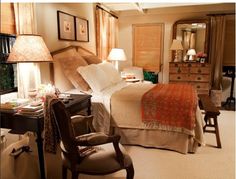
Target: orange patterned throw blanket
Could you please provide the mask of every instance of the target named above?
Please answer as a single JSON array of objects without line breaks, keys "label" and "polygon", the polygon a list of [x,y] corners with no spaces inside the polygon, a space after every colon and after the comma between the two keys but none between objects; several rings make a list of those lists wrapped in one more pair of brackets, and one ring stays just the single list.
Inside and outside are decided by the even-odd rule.
[{"label": "orange patterned throw blanket", "polygon": [[157,84],[157,85],[144,94],[142,98],[141,105],[142,119],[145,124],[157,128],[165,130],[183,132],[188,134],[192,134],[192,131],[195,125],[195,121],[197,104],[197,94],[195,89],[191,85],[185,84]]}]

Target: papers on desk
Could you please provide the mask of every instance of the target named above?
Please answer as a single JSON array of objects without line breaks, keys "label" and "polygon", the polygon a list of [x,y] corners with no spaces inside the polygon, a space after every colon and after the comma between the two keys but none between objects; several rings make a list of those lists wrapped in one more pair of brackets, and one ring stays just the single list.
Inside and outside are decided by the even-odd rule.
[{"label": "papers on desk", "polygon": [[16,111],[18,110],[22,107],[28,104],[29,102],[29,100],[27,99],[13,99],[13,100],[3,103],[0,104],[0,111],[18,112]]},{"label": "papers on desk", "polygon": [[32,102],[29,104],[24,106],[20,109],[19,109],[18,113],[23,115],[32,116],[36,116],[42,114],[43,114],[43,106],[42,102]]}]

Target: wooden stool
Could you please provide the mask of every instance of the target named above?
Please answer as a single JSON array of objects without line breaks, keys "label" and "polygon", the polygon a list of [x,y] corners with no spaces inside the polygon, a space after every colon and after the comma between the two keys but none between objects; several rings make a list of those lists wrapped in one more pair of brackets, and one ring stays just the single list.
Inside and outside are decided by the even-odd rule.
[{"label": "wooden stool", "polygon": [[[209,96],[208,95],[200,94],[198,96],[200,100],[200,108],[204,110],[205,112],[204,120],[206,124],[205,125],[203,128],[203,130],[204,132],[213,133],[216,135],[217,147],[218,148],[222,148],[220,139],[219,130],[218,124],[217,117],[220,113],[219,111],[212,102]],[[215,128],[211,130],[205,128],[207,128],[207,127],[213,128]],[[211,120],[212,119],[214,120]]]}]

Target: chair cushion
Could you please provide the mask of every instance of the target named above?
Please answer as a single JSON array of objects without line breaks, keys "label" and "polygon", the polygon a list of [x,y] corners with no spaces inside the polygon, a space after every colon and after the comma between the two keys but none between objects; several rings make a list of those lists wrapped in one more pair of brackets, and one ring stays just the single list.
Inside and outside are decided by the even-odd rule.
[{"label": "chair cushion", "polygon": [[[106,144],[95,146],[96,152],[93,153],[85,157],[80,164],[76,165],[76,169],[81,173],[94,174],[104,174],[114,172],[124,168],[120,166],[120,165],[116,159],[116,154],[112,143],[107,143],[109,144]],[[129,166],[132,162],[131,158],[129,156],[122,145],[119,145],[120,148],[124,156],[124,159],[125,167]],[[63,163],[66,167],[71,168],[71,166],[70,162],[62,152],[62,155]]]}]

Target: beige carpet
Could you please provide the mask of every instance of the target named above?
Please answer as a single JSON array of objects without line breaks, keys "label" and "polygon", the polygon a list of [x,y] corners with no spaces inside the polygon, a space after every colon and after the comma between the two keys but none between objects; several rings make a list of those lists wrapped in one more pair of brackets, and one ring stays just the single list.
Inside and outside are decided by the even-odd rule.
[{"label": "beige carpet", "polygon": [[[221,114],[218,121],[219,121],[220,133],[222,145],[222,149],[215,148],[216,142],[214,134],[205,134],[205,140],[207,145],[199,148],[196,154],[190,154],[184,155],[176,152],[165,150],[145,148],[136,146],[125,146],[133,160],[135,171],[135,179],[205,179],[235,179],[235,112],[231,111],[221,111]],[[59,156],[47,155],[47,166],[48,178],[57,179],[61,178],[61,173],[60,160]],[[126,175],[125,171],[121,171],[111,175],[101,176],[80,175],[79,179],[124,179]],[[29,169],[32,173],[36,168],[31,166]]]}]

